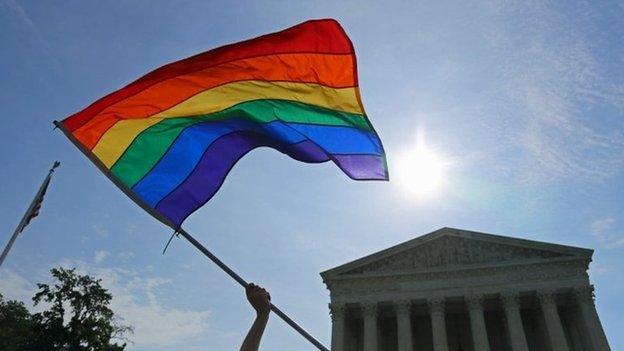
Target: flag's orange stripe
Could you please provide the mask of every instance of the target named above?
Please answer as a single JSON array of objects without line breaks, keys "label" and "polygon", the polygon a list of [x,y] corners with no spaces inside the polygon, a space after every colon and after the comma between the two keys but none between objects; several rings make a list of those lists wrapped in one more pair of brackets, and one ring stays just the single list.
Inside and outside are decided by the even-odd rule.
[{"label": "flag's orange stripe", "polygon": [[249,80],[284,81],[308,83],[313,83],[336,88],[352,87],[356,85],[354,74],[353,59],[351,55],[305,54],[279,54],[235,61],[189,74],[176,77],[156,84],[135,95],[108,107],[74,132],[75,137],[88,148],[92,149],[107,130],[120,120],[146,118],[172,107],[199,93],[231,82]]},{"label": "flag's orange stripe", "polygon": [[65,119],[63,123],[68,130],[73,132],[107,107],[131,96],[161,81],[192,72],[236,60],[273,54],[286,53],[321,53],[344,54],[353,53],[353,48],[344,31],[336,21],[331,19],[312,20],[284,30],[237,43],[227,45],[175,62],[168,64],[149,73],[132,83],[98,100],[83,110]]}]

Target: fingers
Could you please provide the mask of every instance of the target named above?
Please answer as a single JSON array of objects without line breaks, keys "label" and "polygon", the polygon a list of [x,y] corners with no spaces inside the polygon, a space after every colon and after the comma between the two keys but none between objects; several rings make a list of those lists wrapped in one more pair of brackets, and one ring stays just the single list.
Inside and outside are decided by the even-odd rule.
[{"label": "fingers", "polygon": [[269,300],[271,299],[270,294],[263,288],[253,283],[249,283],[245,288],[247,295],[260,295],[265,296]]},{"label": "fingers", "polygon": [[258,314],[267,315],[270,311],[271,308],[270,295],[264,288],[253,283],[249,283],[245,288],[247,297],[247,299],[252,306]]},{"label": "fingers", "polygon": [[262,290],[264,290],[263,288],[259,286],[254,284],[255,283],[249,283],[246,287],[246,291],[249,293],[257,293]]}]

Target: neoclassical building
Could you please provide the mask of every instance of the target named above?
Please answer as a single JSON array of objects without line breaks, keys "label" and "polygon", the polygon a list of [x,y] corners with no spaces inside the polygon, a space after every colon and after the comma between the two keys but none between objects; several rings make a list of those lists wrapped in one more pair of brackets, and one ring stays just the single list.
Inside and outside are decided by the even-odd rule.
[{"label": "neoclassical building", "polygon": [[522,351],[553,351],[610,350],[609,346],[594,305],[593,289],[587,273],[593,250],[527,240],[449,228],[443,228],[426,235],[321,273],[322,278],[330,291],[330,311],[332,318],[332,351],[497,351],[501,350]]}]

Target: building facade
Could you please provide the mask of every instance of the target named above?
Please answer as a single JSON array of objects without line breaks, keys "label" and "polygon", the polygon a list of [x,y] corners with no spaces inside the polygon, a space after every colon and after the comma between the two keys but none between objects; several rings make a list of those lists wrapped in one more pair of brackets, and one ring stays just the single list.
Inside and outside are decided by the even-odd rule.
[{"label": "building facade", "polygon": [[610,350],[606,337],[594,305],[593,289],[587,273],[593,250],[513,238],[450,228],[443,228],[426,235],[321,273],[322,278],[330,291],[330,311],[332,319],[332,351],[497,351],[553,351]]}]

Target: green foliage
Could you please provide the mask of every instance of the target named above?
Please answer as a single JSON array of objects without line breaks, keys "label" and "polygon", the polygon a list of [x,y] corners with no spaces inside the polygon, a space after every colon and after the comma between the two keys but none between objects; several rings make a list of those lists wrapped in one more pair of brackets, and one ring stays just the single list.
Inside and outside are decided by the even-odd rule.
[{"label": "green foliage", "polygon": [[18,351],[27,349],[28,344],[33,337],[33,324],[32,317],[22,302],[12,301],[5,301],[0,293],[0,350],[9,351]]},{"label": "green foliage", "polygon": [[[47,350],[54,351],[123,351],[126,344],[119,345],[111,340],[124,340],[126,334],[133,332],[129,326],[117,325],[113,311],[108,307],[113,296],[101,285],[101,280],[85,275],[78,275],[74,269],[55,268],[50,271],[55,279],[54,285],[38,284],[39,290],[33,298],[35,305],[40,304],[48,308],[42,312],[31,315],[21,302],[9,301],[5,303],[0,297],[0,350],[17,351]],[[4,348],[5,345],[13,345],[12,348]],[[5,324],[9,326],[5,332]]]}]

